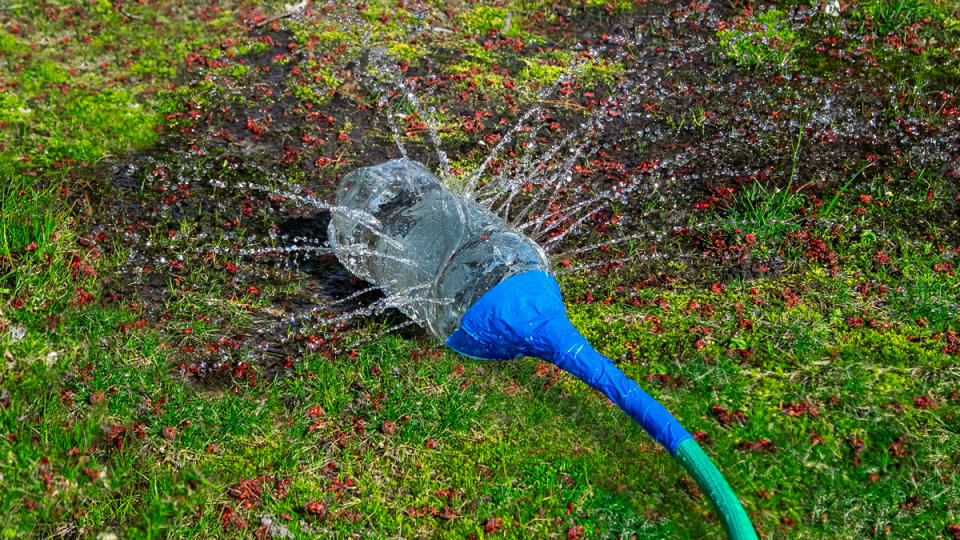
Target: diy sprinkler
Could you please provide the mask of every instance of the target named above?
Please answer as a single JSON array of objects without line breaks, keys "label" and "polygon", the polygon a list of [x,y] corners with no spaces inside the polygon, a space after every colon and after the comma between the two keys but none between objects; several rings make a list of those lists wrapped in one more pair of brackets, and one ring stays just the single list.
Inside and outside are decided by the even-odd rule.
[{"label": "diy sprinkler", "polygon": [[538,244],[471,199],[456,194],[420,164],[403,158],[351,172],[341,180],[328,234],[339,259],[352,273],[382,288],[402,312],[461,354],[484,360],[504,360],[527,356],[548,360],[606,395],[677,459],[711,501],[730,539],[756,539],[756,534],[739,500],[714,464],[680,423],[657,401],[624,374],[612,361],[597,352],[567,319],[558,283],[551,273],[550,261]]}]

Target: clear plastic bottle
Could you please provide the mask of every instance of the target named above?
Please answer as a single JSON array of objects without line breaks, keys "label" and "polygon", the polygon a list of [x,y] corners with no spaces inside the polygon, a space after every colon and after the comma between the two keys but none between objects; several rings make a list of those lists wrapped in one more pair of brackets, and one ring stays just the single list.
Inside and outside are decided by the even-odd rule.
[{"label": "clear plastic bottle", "polygon": [[462,316],[483,294],[508,277],[527,271],[550,271],[549,258],[535,242],[474,201],[454,193],[420,163],[406,159],[397,159],[375,166],[355,170],[341,179],[329,228],[329,237],[341,263],[355,274],[383,288],[386,294],[398,296],[397,307],[417,323],[444,340],[459,327]]}]

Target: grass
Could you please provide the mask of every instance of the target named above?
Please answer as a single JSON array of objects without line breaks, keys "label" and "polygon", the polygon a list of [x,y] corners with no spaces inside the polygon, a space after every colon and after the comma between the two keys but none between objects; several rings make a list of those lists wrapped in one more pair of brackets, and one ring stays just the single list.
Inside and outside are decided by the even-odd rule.
[{"label": "grass", "polygon": [[[45,9],[32,3],[11,6],[4,15],[9,21],[0,44],[0,50],[5,68],[3,105],[0,109],[0,160],[4,176],[19,173],[33,174],[36,169],[66,169],[148,145],[155,140],[154,125],[179,104],[176,92],[153,84],[155,77],[170,79],[175,73],[174,63],[184,58],[191,40],[184,38],[166,41],[144,38],[145,29],[162,28],[169,23],[164,14],[151,10],[129,17],[111,8],[108,1],[80,8],[52,3]],[[196,22],[182,19],[176,27],[186,36],[194,34],[200,26]]]},{"label": "grass", "polygon": [[[321,262],[295,272],[230,253],[231,246],[299,217],[262,209],[273,201],[255,189],[234,189],[255,170],[232,165],[237,141],[200,144],[215,112],[269,112],[255,120],[280,126],[283,144],[264,153],[256,181],[276,188],[285,182],[318,185],[353,167],[348,138],[359,138],[379,95],[344,88],[344,66],[369,44],[383,44],[422,81],[437,73],[456,78],[418,88],[457,169],[484,161],[475,141],[514,123],[508,97],[522,105],[567,68],[578,33],[630,18],[643,5],[588,1],[556,6],[536,1],[428,8],[423,25],[445,29],[442,40],[411,44],[407,25],[416,15],[389,2],[369,2],[363,34],[308,18],[284,20],[303,56],[290,53],[267,64],[234,60],[279,55],[273,45],[253,39],[247,27],[285,9],[282,2],[190,4],[172,12],[161,3],[21,5],[0,9],[0,362],[0,529],[1,537],[351,537],[716,537],[721,531],[710,507],[666,452],[599,394],[533,358],[486,364],[455,355],[418,331],[382,335],[384,319],[364,321],[335,348],[292,335],[284,354],[232,344],[253,340],[267,314],[309,303]],[[960,520],[960,489],[953,479],[960,453],[956,326],[959,295],[951,217],[957,181],[946,172],[913,165],[910,158],[845,156],[843,178],[822,188],[807,164],[819,147],[810,121],[781,141],[758,138],[759,154],[776,157],[773,168],[755,155],[747,168],[772,172],[765,178],[745,178],[718,204],[690,210],[692,258],[672,258],[652,278],[645,262],[573,274],[562,279],[571,319],[593,343],[697,433],[762,532],[771,537],[949,537]],[[727,29],[704,31],[744,78],[767,67],[793,74],[816,67],[810,28],[793,29],[784,6],[740,18],[732,13]],[[624,118],[621,139],[604,141],[605,161],[654,162],[673,145],[707,140],[740,120],[719,124],[725,105],[698,96],[672,121],[668,140],[642,139]],[[617,46],[618,61],[590,61],[557,108],[544,108],[540,135],[580,123],[590,103],[582,93],[604,94],[628,69],[643,43]],[[918,117],[951,127],[948,107],[924,109],[954,68],[948,61],[914,76],[927,80],[910,104],[893,99],[877,118]],[[877,3],[862,8],[876,22],[862,31],[900,35],[927,15],[929,3]],[[409,101],[387,102],[412,148],[427,141]],[[319,142],[303,158],[335,160],[309,170],[277,165],[286,149],[305,137]],[[133,152],[156,158],[128,179],[108,166]],[[873,43],[880,66],[931,58]],[[305,72],[289,89],[269,85],[270,71],[293,65]],[[169,259],[144,268],[146,241],[160,253],[183,254],[181,270]],[[625,248],[639,259],[680,237],[660,243],[640,238]],[[776,271],[736,274],[741,253],[753,267],[785,261]],[[282,107],[330,115],[283,124]],[[687,92],[673,88],[646,104],[668,106]],[[211,177],[230,187],[213,194],[200,182]],[[792,94],[774,86],[764,109]],[[673,70],[649,88],[663,88],[681,74]],[[180,172],[188,189],[158,179]],[[463,118],[487,124],[466,135]],[[583,179],[604,163],[583,162]],[[249,149],[268,141],[245,132]],[[657,48],[663,27],[644,35]],[[650,197],[651,213],[671,210]],[[615,248],[589,257],[615,257]]]},{"label": "grass", "polygon": [[770,9],[757,13],[749,18],[741,18],[734,28],[721,30],[717,34],[718,39],[717,43],[727,56],[739,64],[756,69],[767,66],[777,69],[785,69],[793,63],[798,50],[808,45],[791,28],[785,12],[775,9]]},{"label": "grass", "polygon": [[951,13],[947,5],[941,2],[918,0],[875,0],[864,4],[863,9],[865,14],[871,18],[878,35],[885,36],[902,33],[905,28],[925,19],[956,25],[955,14]]},{"label": "grass", "polygon": [[914,22],[921,16],[921,9],[922,5],[919,0],[893,0],[887,1],[879,2],[873,6],[873,15],[877,22],[877,30],[880,35],[889,35]]}]

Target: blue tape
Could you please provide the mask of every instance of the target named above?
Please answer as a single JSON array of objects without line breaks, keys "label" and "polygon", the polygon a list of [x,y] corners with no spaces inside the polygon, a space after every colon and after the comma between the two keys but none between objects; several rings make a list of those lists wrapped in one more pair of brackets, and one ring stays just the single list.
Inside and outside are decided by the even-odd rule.
[{"label": "blue tape", "polygon": [[596,352],[567,318],[559,286],[554,277],[544,272],[534,271],[515,275],[498,284],[479,299],[462,318],[460,328],[447,338],[446,345],[461,354],[484,360],[503,360],[526,356],[538,357],[552,362],[606,395],[673,455],[678,445],[691,436],[663,406],[624,374],[613,362]]}]

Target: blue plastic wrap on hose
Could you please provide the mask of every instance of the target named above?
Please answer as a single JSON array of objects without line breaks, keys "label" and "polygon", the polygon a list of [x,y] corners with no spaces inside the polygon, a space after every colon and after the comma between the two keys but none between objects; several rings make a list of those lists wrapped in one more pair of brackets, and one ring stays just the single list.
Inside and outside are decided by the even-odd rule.
[{"label": "blue plastic wrap on hose", "polygon": [[563,303],[559,286],[554,277],[547,273],[534,271],[515,275],[493,287],[472,306],[462,318],[460,328],[447,338],[446,345],[464,355],[487,360],[504,360],[526,355],[549,360],[606,395],[673,455],[679,444],[692,437],[663,406],[622,373],[610,360],[596,352],[587,341],[568,320]]}]

